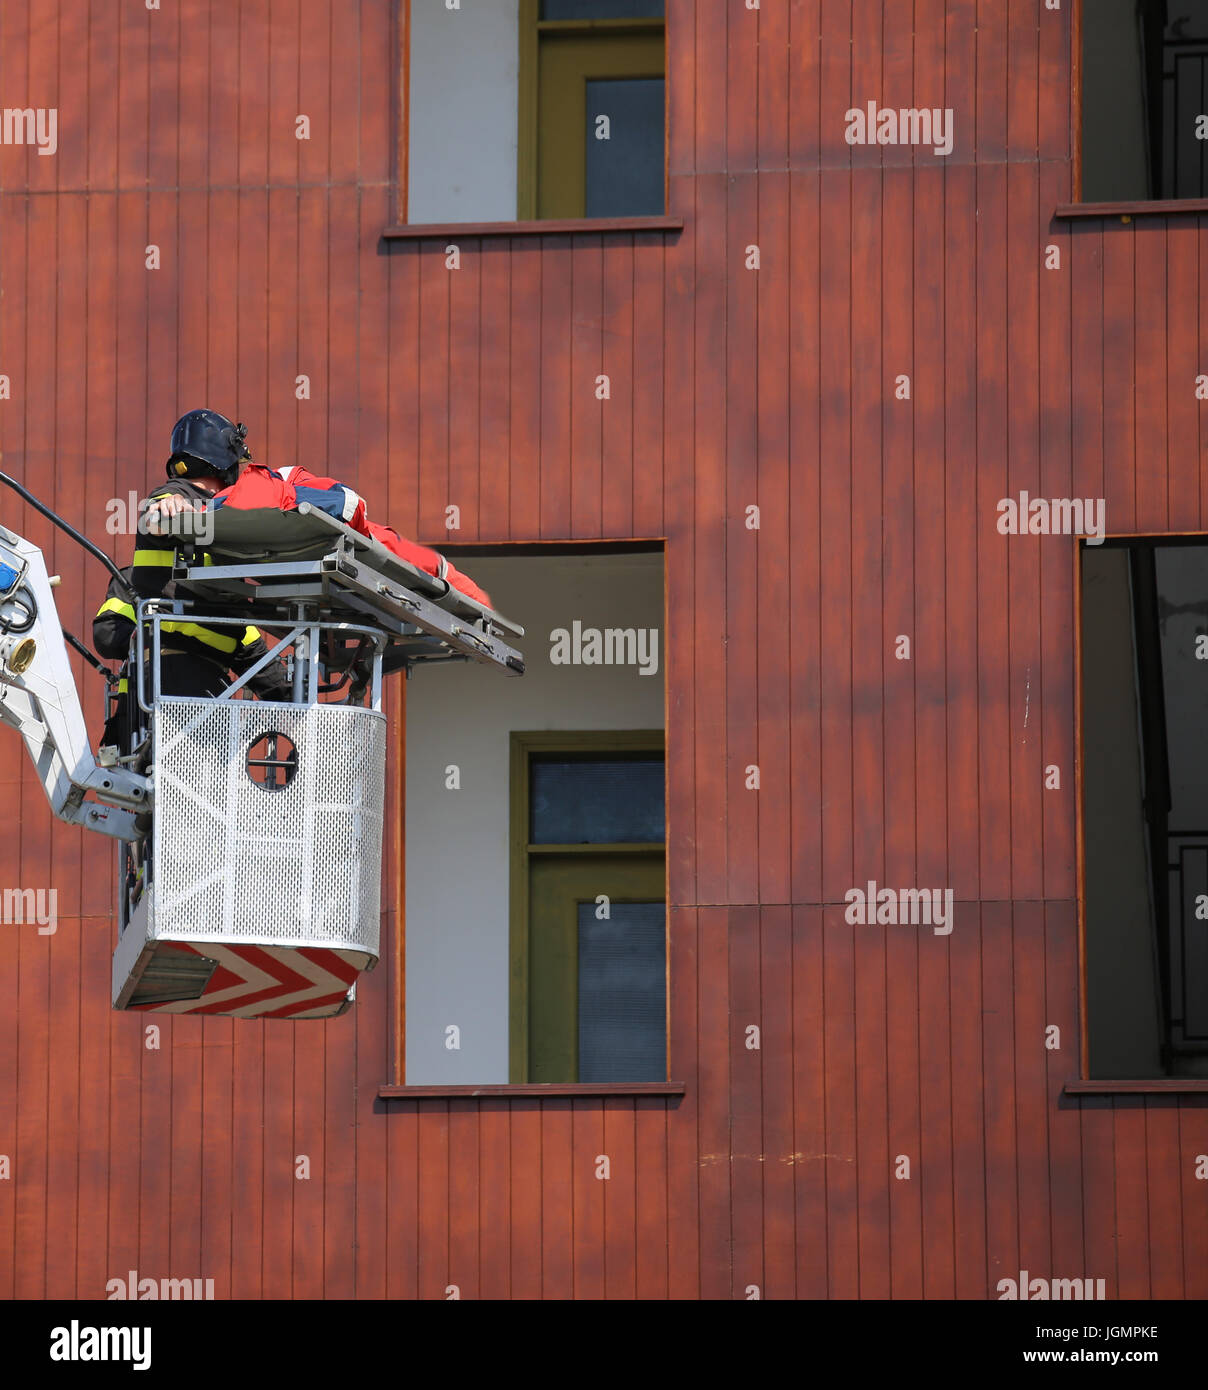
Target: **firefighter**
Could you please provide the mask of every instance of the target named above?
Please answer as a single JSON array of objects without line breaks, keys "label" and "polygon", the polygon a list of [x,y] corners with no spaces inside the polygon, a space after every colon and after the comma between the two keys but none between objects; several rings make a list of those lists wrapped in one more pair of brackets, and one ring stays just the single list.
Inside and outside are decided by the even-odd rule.
[{"label": "firefighter", "polygon": [[[186,586],[173,583],[170,576],[178,540],[165,534],[167,519],[181,512],[201,510],[218,491],[233,484],[250,455],[245,444],[246,428],[213,411],[201,408],[184,414],[172,429],[170,457],[166,466],[168,481],[151,492],[141,520],[132,563],[123,573],[138,597],[195,598]],[[238,674],[266,654],[267,646],[254,626],[218,625],[209,627],[183,619],[161,621],[160,689],[163,694],[212,699],[229,684],[231,670]],[[114,580],[93,622],[93,643],[101,657],[127,661],[137,612]],[[293,691],[283,663],[277,659],[247,683],[262,699],[290,701]],[[119,701],[118,712],[107,722],[103,741],[127,749],[133,708],[126,662],[118,690],[128,698]]]}]

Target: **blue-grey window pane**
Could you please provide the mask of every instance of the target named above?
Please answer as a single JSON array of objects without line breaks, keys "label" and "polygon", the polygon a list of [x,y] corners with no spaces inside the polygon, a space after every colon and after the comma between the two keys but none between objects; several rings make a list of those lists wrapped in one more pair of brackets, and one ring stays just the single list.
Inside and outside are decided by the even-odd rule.
[{"label": "blue-grey window pane", "polygon": [[543,20],[562,20],[628,18],[653,18],[664,17],[664,0],[542,0],[539,17]]},{"label": "blue-grey window pane", "polygon": [[661,842],[665,835],[664,763],[662,756],[637,759],[533,759],[530,765],[530,843],[576,843]]},{"label": "blue-grey window pane", "polygon": [[[586,217],[627,216],[664,213],[664,80],[660,78],[610,78],[586,80]],[[608,116],[608,139],[597,138],[597,117]]]},{"label": "blue-grey window pane", "polygon": [[593,901],[578,904],[578,965],[579,1081],[666,1081],[665,1018],[665,905],[661,902],[612,902],[610,920],[598,921]]}]

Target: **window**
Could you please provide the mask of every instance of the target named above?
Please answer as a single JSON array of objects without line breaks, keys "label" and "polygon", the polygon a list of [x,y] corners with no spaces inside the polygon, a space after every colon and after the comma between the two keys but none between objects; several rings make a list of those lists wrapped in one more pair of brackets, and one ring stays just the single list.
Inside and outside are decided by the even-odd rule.
[{"label": "window", "polygon": [[1208,0],[1082,0],[1080,72],[1081,104],[1081,200],[1089,202],[1201,199],[1208,194]]},{"label": "window", "polygon": [[664,856],[664,763],[661,731],[593,731],[580,733],[542,732],[512,734],[512,918],[511,1081],[516,1082],[641,1082],[666,1080],[666,930]]},{"label": "window", "polygon": [[410,0],[404,8],[404,98],[408,118],[400,160],[405,203],[399,219],[414,224],[624,216],[662,216],[665,211],[665,69],[663,0],[500,0],[448,9],[443,0]]},{"label": "window", "polygon": [[[579,543],[463,547],[454,558],[490,595],[498,611],[524,626],[525,675],[512,679],[474,661],[417,669],[405,684],[405,747],[399,750],[403,784],[400,986],[395,1081],[408,1086],[507,1086],[536,1072],[578,1086],[621,1073],[669,1084],[662,1048],[667,957],[663,943],[664,853],[665,586],[662,546],[645,542]],[[609,915],[595,916],[602,893],[611,905]]]},{"label": "window", "polygon": [[521,13],[522,43],[520,62],[520,171],[517,214],[521,218],[608,217],[663,213],[665,209],[664,110],[665,106],[663,0],[523,0]]},{"label": "window", "polygon": [[1202,539],[1131,540],[1081,548],[1081,646],[1085,984],[1090,1080],[1208,1077],[1208,743],[1204,736],[1208,698],[1208,544]]}]

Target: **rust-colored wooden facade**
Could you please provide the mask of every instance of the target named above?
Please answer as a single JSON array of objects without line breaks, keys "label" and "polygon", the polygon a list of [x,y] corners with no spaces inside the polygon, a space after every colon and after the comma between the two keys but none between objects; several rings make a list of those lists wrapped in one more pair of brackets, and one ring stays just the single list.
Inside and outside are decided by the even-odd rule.
[{"label": "rust-colored wooden facade", "polygon": [[[0,105],[58,108],[55,156],[0,144],[1,463],[75,523],[104,538],[105,503],[157,477],[175,416],[202,402],[238,413],[271,463],[326,463],[419,540],[443,544],[445,504],[461,506],[463,541],[518,542],[666,537],[670,1074],[683,1096],[396,1096],[395,911],[383,923],[392,945],[351,1015],[322,1025],[161,1018],[162,1047],[145,1047],[143,1018],[108,1009],[114,869],[106,843],[52,823],[15,738],[0,747],[0,888],[57,888],[59,928],[0,927],[0,1228],[2,1296],[100,1298],[125,1273],[213,1278],[217,1297],[595,1298],[988,1298],[1015,1272],[1106,1279],[1109,1298],[1208,1296],[1208,1212],[1194,1157],[1208,1151],[1206,1095],[1064,1095],[1079,1073],[1073,540],[998,535],[995,501],[1010,495],[1105,497],[1109,531],[1207,530],[1202,409],[1192,390],[1208,313],[1208,237],[1197,213],[1054,221],[1073,193],[1073,4],[1024,0],[668,0],[669,208],[684,230],[461,236],[462,270],[445,269],[447,235],[395,240],[400,18],[391,0],[186,0],[148,12],[141,0],[39,0],[0,8]],[[954,932],[847,925],[843,894],[867,881],[954,889]],[[844,111],[869,101],[953,109],[954,149],[846,144]],[[65,625],[84,634],[104,586],[100,569],[5,496],[1,514],[53,554]],[[596,373],[611,375],[612,399],[594,400]],[[98,714],[97,678],[75,663]]]}]

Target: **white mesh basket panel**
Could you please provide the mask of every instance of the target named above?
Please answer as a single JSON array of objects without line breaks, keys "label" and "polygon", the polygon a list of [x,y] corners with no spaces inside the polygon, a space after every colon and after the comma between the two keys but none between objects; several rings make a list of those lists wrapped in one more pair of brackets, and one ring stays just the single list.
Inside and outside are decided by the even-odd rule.
[{"label": "white mesh basket panel", "polygon": [[[385,718],[378,711],[334,705],[296,706],[246,700],[212,702],[165,698],[155,712],[154,936],[187,940],[326,946],[378,953],[385,754]],[[297,768],[288,784],[274,791],[253,781],[246,766],[250,747],[269,731],[286,736],[296,748]]]}]

